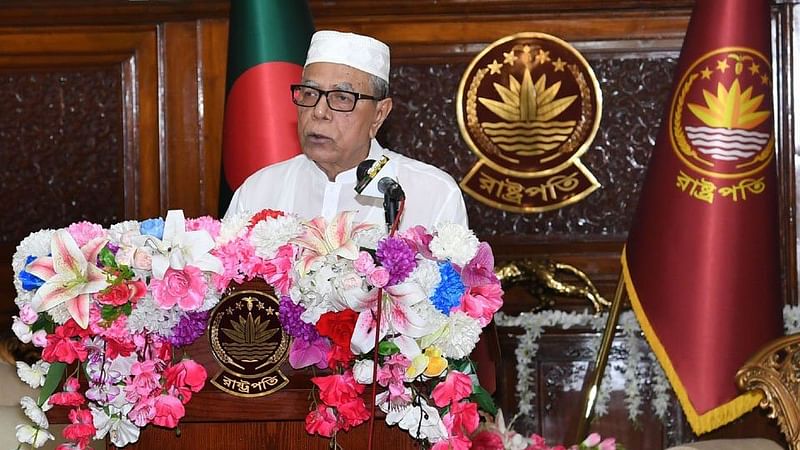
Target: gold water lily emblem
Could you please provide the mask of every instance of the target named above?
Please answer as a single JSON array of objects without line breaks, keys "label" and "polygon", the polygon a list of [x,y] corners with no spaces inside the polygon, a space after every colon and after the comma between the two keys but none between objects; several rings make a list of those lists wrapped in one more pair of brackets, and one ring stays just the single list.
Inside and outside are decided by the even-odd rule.
[{"label": "gold water lily emblem", "polygon": [[542,33],[519,33],[499,40],[490,45],[473,60],[462,77],[457,97],[457,117],[462,138],[480,159],[460,183],[463,190],[485,204],[508,211],[528,213],[551,210],[578,202],[599,187],[599,183],[582,163],[579,157],[586,152],[599,127],[602,99],[595,75],[586,61],[573,47],[558,38]]},{"label": "gold water lily emblem", "polygon": [[770,66],[765,57],[752,49],[728,47],[718,49],[699,58],[686,72],[674,96],[670,119],[670,133],[675,153],[684,164],[701,175],[718,179],[735,179],[757,175],[771,161],[774,144],[772,129]]},{"label": "gold water lily emblem", "polygon": [[279,369],[288,355],[289,337],[283,331],[278,317],[279,301],[265,284],[262,290],[238,290],[224,297],[212,312],[209,322],[209,337],[212,354],[222,368],[210,381],[213,385],[230,394],[241,397],[256,397],[269,394],[283,388],[289,381]]}]

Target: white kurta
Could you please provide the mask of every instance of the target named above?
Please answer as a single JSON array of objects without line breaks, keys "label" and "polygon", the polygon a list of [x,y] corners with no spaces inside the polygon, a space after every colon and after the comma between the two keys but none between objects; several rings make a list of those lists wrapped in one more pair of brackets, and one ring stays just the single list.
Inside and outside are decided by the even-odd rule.
[{"label": "white kurta", "polygon": [[[383,199],[360,195],[355,192],[356,168],[338,174],[334,181],[329,181],[325,173],[312,161],[302,154],[289,160],[266,167],[251,175],[235,193],[225,216],[245,212],[254,213],[264,209],[271,209],[294,213],[305,219],[322,216],[330,220],[337,212],[349,210],[356,211],[355,221],[385,225]],[[378,160],[384,155],[395,162],[397,180],[406,194],[405,209],[399,227],[401,231],[418,224],[430,229],[440,223],[456,223],[467,226],[467,215],[461,191],[451,176],[442,170],[383,148],[374,138],[371,143],[368,159]]]}]

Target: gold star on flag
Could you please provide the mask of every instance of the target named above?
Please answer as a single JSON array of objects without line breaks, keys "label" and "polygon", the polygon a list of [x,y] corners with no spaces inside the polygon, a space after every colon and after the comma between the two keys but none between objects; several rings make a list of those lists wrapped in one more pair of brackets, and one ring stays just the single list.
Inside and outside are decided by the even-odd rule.
[{"label": "gold star on flag", "polygon": [[769,76],[765,74],[761,76],[761,81],[763,85],[768,85],[769,83]]},{"label": "gold star on flag", "polygon": [[490,74],[495,74],[495,73],[499,74],[501,72],[502,64],[498,63],[496,59],[491,63],[486,66],[490,69]]},{"label": "gold star on flag", "polygon": [[553,63],[555,73],[556,72],[560,71],[564,71],[564,67],[568,64],[564,61],[562,61],[560,57],[555,61]]},{"label": "gold star on flag", "polygon": [[512,51],[506,53],[506,52],[503,53],[504,59],[504,64],[506,64],[513,65],[514,63],[518,58],[514,53],[513,49]]},{"label": "gold star on flag", "polygon": [[711,75],[713,72],[707,67],[705,67],[701,72],[702,79],[710,79]]},{"label": "gold star on flag", "polygon": [[758,74],[760,70],[760,66],[755,62],[753,62],[750,67],[749,69],[752,75],[754,75]]},{"label": "gold star on flag", "polygon": [[538,63],[543,64],[549,61],[550,59],[549,55],[549,51],[545,51],[541,49],[539,49],[535,58]]},{"label": "gold star on flag", "polygon": [[728,64],[726,59],[723,59],[717,62],[717,69],[721,71],[720,72],[724,73],[726,69],[730,67]]}]

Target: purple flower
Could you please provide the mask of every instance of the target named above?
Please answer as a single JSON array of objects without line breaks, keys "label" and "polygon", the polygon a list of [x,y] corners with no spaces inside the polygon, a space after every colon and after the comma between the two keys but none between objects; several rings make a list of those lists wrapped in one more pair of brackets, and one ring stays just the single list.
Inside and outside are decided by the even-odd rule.
[{"label": "purple flower", "polygon": [[393,237],[389,237],[378,243],[376,254],[377,258],[381,265],[389,271],[390,277],[387,286],[395,285],[405,280],[416,267],[415,251],[409,247],[407,243],[402,239]]},{"label": "purple flower", "polygon": [[305,310],[303,306],[295,304],[289,296],[282,296],[280,300],[279,309],[279,319],[284,329],[290,336],[302,339],[309,342],[316,340],[319,336],[315,327],[311,324],[304,322],[300,317]]},{"label": "purple flower", "polygon": [[169,342],[176,347],[183,347],[191,344],[204,333],[209,316],[209,311],[198,312],[191,311],[185,313],[174,329],[172,336],[169,337]]}]

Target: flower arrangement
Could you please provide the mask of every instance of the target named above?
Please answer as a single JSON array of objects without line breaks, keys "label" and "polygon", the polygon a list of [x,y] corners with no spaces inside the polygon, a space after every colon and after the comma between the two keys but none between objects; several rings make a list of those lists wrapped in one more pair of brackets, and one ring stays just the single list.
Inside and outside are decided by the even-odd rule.
[{"label": "flower arrangement", "polygon": [[293,282],[281,301],[281,321],[286,331],[295,338],[289,352],[290,363],[296,368],[312,366],[330,369],[332,373],[311,378],[320,393],[306,419],[306,431],[335,439],[337,431],[347,431],[372,417],[362,394],[373,381],[381,388],[373,400],[386,415],[386,424],[399,426],[414,438],[435,449],[444,449],[470,442],[470,437],[480,424],[479,409],[494,414],[495,408],[488,393],[478,384],[474,364],[469,358],[482,330],[502,304],[502,290],[493,270],[494,262],[490,247],[462,225],[444,224],[431,231],[417,226],[393,236],[376,236],[373,226],[352,223],[352,213],[345,212],[337,215],[330,223],[319,217],[305,224],[303,233],[290,241],[297,247]]},{"label": "flower arrangement", "polygon": [[17,425],[16,434],[20,443],[40,447],[53,438],[45,412],[54,406],[68,406],[70,423],[62,432],[69,443],[58,448],[86,448],[90,440],[108,437],[115,446],[121,447],[138,440],[140,428],[148,424],[174,428],[185,413],[184,405],[204,386],[206,370],[194,361],[175,357],[175,350],[191,343],[204,332],[209,309],[218,302],[222,289],[214,280],[224,274],[222,261],[210,252],[216,247],[212,236],[192,221],[186,221],[181,211],[170,211],[165,220],[127,221],[107,229],[84,221],[59,230],[43,230],[32,234],[20,243],[12,262],[18,296],[15,301],[20,310],[11,326],[19,339],[42,348],[42,358],[33,365],[17,362],[18,376],[33,388],[41,388],[39,399],[24,397],[20,404],[32,423]]},{"label": "flower arrangement", "polygon": [[[38,448],[51,438],[45,412],[54,406],[70,407],[63,448],[86,448],[90,440],[108,438],[118,448],[137,441],[144,425],[175,428],[185,413],[184,406],[205,384],[206,370],[189,358],[176,358],[176,350],[193,342],[204,332],[208,315],[230,284],[260,278],[272,286],[280,299],[280,321],[292,339],[288,360],[293,367],[326,370],[311,379],[317,391],[305,423],[307,432],[331,438],[375,417],[363,395],[372,384],[374,405],[384,411],[387,424],[400,426],[423,445],[438,450],[453,448],[550,450],[540,438],[519,436],[503,424],[490,396],[478,383],[475,364],[469,357],[482,331],[502,304],[503,291],[493,269],[492,249],[462,225],[444,224],[430,230],[417,226],[390,237],[373,225],[353,223],[353,212],[341,212],[329,223],[321,217],[306,222],[293,215],[267,209],[254,215],[243,214],[220,221],[208,217],[186,220],[181,211],[170,211],[164,220],[128,221],[106,228],[83,221],[63,229],[34,232],[21,242],[13,259],[19,313],[12,326],[19,339],[42,348],[42,359],[34,364],[17,363],[20,379],[42,392],[38,399],[23,398],[20,404],[32,423],[17,426],[17,440]],[[609,450],[608,441],[587,441],[579,448]]]}]

